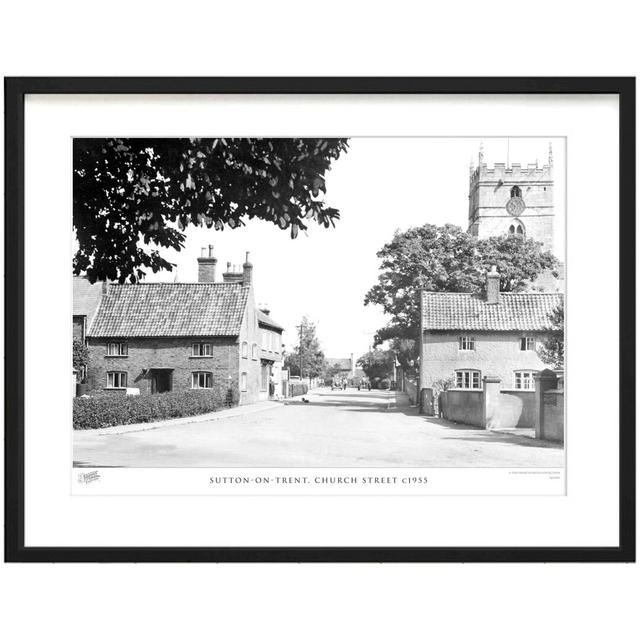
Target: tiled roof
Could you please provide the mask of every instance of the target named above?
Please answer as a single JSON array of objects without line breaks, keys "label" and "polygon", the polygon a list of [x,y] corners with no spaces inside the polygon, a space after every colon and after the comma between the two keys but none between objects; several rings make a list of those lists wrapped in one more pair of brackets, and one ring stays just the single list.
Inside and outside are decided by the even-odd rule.
[{"label": "tiled roof", "polygon": [[73,315],[79,315],[86,316],[90,319],[93,315],[99,303],[102,292],[103,285],[100,281],[93,284],[85,277],[73,276]]},{"label": "tiled roof", "polygon": [[110,285],[108,293],[104,296],[88,332],[89,337],[158,337],[181,336],[238,336],[248,297],[249,289],[240,284],[214,283],[154,283],[150,284],[134,284]]},{"label": "tiled roof", "polygon": [[549,329],[549,315],[562,302],[563,293],[541,293],[537,292],[517,293],[501,293],[499,304],[487,304],[483,296],[465,293],[439,293],[422,291],[422,330],[467,330],[490,331],[533,331]]},{"label": "tiled roof", "polygon": [[257,310],[258,321],[260,324],[264,324],[268,326],[278,330],[283,331],[284,329],[280,324],[275,321],[267,314],[260,310]]}]

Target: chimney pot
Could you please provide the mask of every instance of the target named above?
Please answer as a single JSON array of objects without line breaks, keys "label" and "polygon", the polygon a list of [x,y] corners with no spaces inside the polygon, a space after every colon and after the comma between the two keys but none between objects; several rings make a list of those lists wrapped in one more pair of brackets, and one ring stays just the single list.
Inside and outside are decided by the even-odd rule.
[{"label": "chimney pot", "polygon": [[209,257],[213,257],[213,253],[214,247],[211,243],[208,247],[209,253]]}]

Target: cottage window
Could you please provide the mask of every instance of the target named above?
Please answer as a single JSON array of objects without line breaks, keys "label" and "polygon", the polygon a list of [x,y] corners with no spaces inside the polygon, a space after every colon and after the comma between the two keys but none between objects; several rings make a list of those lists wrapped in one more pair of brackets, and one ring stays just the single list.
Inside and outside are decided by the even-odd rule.
[{"label": "cottage window", "polygon": [[534,377],[535,371],[514,371],[514,388],[518,390],[535,390],[535,382]]},{"label": "cottage window", "polygon": [[268,334],[265,330],[262,333],[262,349],[266,351],[267,349],[268,351]]},{"label": "cottage window", "polygon": [[456,370],[456,388],[461,389],[480,389],[480,371],[476,370]]},{"label": "cottage window", "polygon": [[242,372],[240,378],[240,391],[245,392],[247,391],[247,374],[246,372]]},{"label": "cottage window", "polygon": [[252,358],[253,360],[257,360],[258,358],[258,347],[257,343],[252,343]]},{"label": "cottage window", "polygon": [[243,343],[242,341],[241,354],[243,358],[248,358],[248,342],[244,341]]},{"label": "cottage window", "polygon": [[535,339],[532,337],[521,337],[520,342],[520,351],[531,351],[535,350]]},{"label": "cottage window", "polygon": [[107,344],[107,356],[128,356],[128,350],[127,343],[117,342],[111,342]]},{"label": "cottage window", "polygon": [[127,373],[120,371],[112,371],[107,373],[107,387],[112,388],[126,388],[127,384]]},{"label": "cottage window", "polygon": [[464,351],[471,351],[475,350],[475,338],[471,337],[463,336],[459,338],[459,350]]},{"label": "cottage window", "polygon": [[212,343],[193,343],[192,348],[192,357],[212,357]]},{"label": "cottage window", "polygon": [[211,372],[192,372],[192,389],[210,389],[213,387],[212,374]]}]

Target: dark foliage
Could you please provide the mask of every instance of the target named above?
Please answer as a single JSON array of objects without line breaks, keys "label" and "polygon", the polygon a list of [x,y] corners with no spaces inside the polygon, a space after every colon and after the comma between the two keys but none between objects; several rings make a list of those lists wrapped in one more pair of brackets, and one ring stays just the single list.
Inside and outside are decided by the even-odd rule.
[{"label": "dark foliage", "polygon": [[76,138],[74,142],[73,223],[78,246],[73,262],[74,274],[86,273],[91,282],[105,279],[134,282],[144,277],[146,270],[171,270],[173,265],[161,256],[159,249],[168,248],[179,250],[184,246],[184,230],[190,225],[204,225],[217,231],[236,228],[255,218],[270,222],[282,229],[289,229],[292,239],[312,221],[326,228],[334,225],[339,216],[338,210],[324,205],[325,175],[331,165],[347,148],[347,139],[284,138],[180,139],[109,138],[93,139]]},{"label": "dark foliage", "polygon": [[308,385],[304,383],[292,382],[289,386],[289,392],[291,397],[299,396],[304,395],[308,392]]},{"label": "dark foliage", "polygon": [[112,426],[150,422],[166,419],[197,415],[218,410],[237,403],[238,399],[235,390],[229,398],[227,389],[202,390],[176,391],[161,394],[134,396],[128,396],[118,392],[107,392],[85,398],[75,398],[73,402],[73,429],[97,429]]}]

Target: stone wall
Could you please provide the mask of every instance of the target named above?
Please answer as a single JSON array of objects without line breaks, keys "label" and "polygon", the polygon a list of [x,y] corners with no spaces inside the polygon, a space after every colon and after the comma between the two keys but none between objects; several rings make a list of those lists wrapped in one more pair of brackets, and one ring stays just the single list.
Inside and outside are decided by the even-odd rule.
[{"label": "stone wall", "polygon": [[535,428],[536,437],[559,442],[564,442],[564,391],[556,388],[560,379],[557,374],[549,370],[544,370],[536,374],[535,382],[536,386],[535,391],[500,390],[500,381],[499,377],[485,376],[482,390],[467,390],[451,389],[439,395],[439,408],[441,416],[451,421],[489,429]]},{"label": "stone wall", "polygon": [[533,428],[535,425],[535,395],[533,391],[501,390],[499,421],[502,427],[513,428],[522,427]]},{"label": "stone wall", "polygon": [[469,390],[449,390],[440,394],[439,399],[439,408],[441,415],[445,418],[454,422],[466,424],[474,426],[483,427],[484,394],[482,390],[477,391]]},{"label": "stone wall", "polygon": [[555,389],[545,392],[543,397],[542,412],[543,410],[542,423],[542,432],[541,437],[550,440],[564,442],[564,391]]}]

